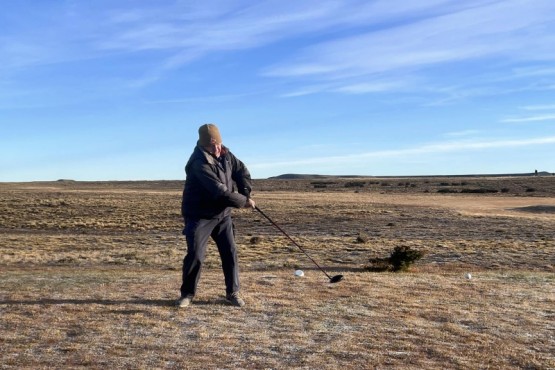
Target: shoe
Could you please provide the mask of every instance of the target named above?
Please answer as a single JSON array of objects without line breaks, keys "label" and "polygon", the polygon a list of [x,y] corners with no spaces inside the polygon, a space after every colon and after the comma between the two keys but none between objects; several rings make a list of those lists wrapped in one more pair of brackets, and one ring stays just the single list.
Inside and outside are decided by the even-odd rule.
[{"label": "shoe", "polygon": [[238,292],[236,292],[234,293],[228,294],[226,297],[226,301],[232,305],[238,307],[243,307],[245,304],[244,300],[241,298]]},{"label": "shoe", "polygon": [[175,304],[177,307],[182,308],[188,307],[191,304],[193,297],[192,295],[186,295],[188,296],[183,296],[178,299]]}]

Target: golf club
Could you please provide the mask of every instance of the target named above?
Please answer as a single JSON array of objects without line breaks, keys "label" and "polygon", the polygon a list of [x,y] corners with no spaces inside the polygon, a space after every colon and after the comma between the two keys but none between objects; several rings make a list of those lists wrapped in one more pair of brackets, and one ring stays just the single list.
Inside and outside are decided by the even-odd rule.
[{"label": "golf club", "polygon": [[260,213],[273,225],[279,230],[296,246],[323,272],[328,278],[330,283],[335,283],[339,282],[343,279],[343,275],[330,276],[305,250],[297,243],[278,225],[268,216],[257,206],[254,208]]}]

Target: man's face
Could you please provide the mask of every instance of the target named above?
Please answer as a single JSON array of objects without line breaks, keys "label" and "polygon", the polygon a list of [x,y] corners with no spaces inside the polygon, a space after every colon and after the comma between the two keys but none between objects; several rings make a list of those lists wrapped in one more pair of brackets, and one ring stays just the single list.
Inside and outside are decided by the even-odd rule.
[{"label": "man's face", "polygon": [[214,141],[212,141],[210,145],[204,147],[206,151],[218,158],[220,157],[222,148],[222,144],[221,143],[219,144]]}]

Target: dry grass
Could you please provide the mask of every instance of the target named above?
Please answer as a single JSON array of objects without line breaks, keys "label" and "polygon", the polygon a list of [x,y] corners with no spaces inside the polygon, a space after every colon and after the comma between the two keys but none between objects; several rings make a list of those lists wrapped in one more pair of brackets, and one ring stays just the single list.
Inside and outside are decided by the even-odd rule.
[{"label": "dry grass", "polygon": [[[224,284],[215,247],[211,247],[196,304],[185,310],[177,310],[171,305],[177,297],[184,246],[179,215],[180,188],[178,183],[97,183],[0,184],[0,325],[0,368],[289,368],[309,369],[364,368],[517,368],[540,369],[555,368],[555,215],[542,211],[555,205],[551,187],[537,185],[534,196],[422,194],[420,186],[384,192],[329,189],[324,192],[272,187],[265,182],[257,196],[259,206],[332,273],[344,273],[345,281],[331,286],[306,258],[255,211],[235,211],[246,308],[237,309],[224,304]],[[363,269],[369,258],[386,256],[398,244],[427,252],[409,273],[372,273]],[[292,269],[302,268],[307,276],[296,279]],[[365,243],[356,242],[360,232],[368,236]],[[471,281],[465,278],[466,271],[473,274]]]}]

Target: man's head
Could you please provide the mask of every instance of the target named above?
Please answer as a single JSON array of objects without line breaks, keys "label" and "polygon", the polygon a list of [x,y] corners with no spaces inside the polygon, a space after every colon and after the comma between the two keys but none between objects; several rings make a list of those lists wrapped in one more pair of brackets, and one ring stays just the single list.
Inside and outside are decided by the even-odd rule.
[{"label": "man's head", "polygon": [[204,124],[198,129],[199,135],[199,145],[212,154],[217,157],[219,157],[221,153],[222,143],[222,139],[219,131],[216,125],[212,124]]}]

